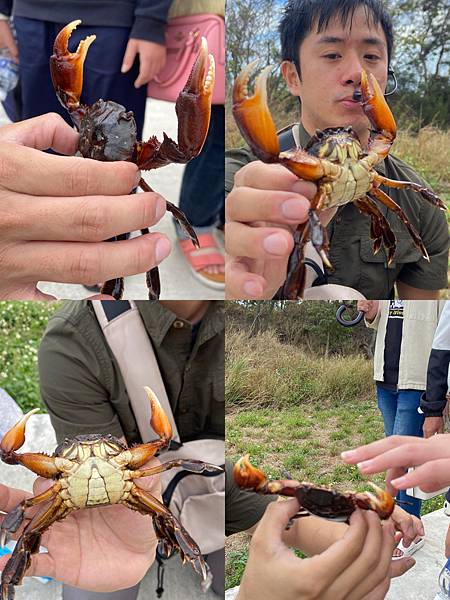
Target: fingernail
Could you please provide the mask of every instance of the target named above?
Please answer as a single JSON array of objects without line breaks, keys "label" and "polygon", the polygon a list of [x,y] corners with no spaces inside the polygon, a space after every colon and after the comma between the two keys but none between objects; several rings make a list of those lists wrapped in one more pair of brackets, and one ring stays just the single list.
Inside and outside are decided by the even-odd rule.
[{"label": "fingernail", "polygon": [[354,450],[348,450],[350,451],[345,451],[341,453],[341,458],[344,460],[349,460],[356,457],[356,451]]},{"label": "fingernail", "polygon": [[161,238],[156,242],[155,251],[155,258],[157,265],[169,255],[171,249],[170,242],[165,238]]},{"label": "fingernail", "polygon": [[397,488],[405,483],[406,483],[406,477],[402,477],[395,479],[391,480],[390,484]]},{"label": "fingernail", "polygon": [[284,236],[277,233],[274,233],[265,238],[263,242],[263,247],[267,253],[281,256],[286,254],[288,249],[287,241]]},{"label": "fingernail", "polygon": [[135,186],[133,187],[137,187],[139,184],[141,178],[141,174],[140,170],[136,173],[135,182]]},{"label": "fingernail", "polygon": [[408,568],[409,568],[413,567],[416,563],[415,559],[411,557],[407,557],[405,560],[405,563]]},{"label": "fingernail", "polygon": [[366,461],[357,463],[357,467],[359,468],[361,472],[367,472],[372,467],[373,463],[371,460]]},{"label": "fingernail", "polygon": [[167,207],[165,199],[158,195],[157,196],[155,200],[155,217],[156,221],[158,221],[165,215]]},{"label": "fingernail", "polygon": [[285,218],[296,220],[302,219],[306,219],[307,211],[309,206],[309,202],[304,199],[300,198],[292,198],[283,202],[281,206],[282,213]]},{"label": "fingernail", "polygon": [[258,282],[250,280],[244,283],[244,291],[246,295],[253,297],[259,297],[262,295],[263,291],[262,285]]},{"label": "fingernail", "polygon": [[121,73],[125,73],[127,71],[128,67],[124,62],[121,67]]}]

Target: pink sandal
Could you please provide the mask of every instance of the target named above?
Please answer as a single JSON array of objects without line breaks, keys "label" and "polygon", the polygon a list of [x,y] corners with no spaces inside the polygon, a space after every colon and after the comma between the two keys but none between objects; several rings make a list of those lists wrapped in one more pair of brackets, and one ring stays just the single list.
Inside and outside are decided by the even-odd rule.
[{"label": "pink sandal", "polygon": [[191,268],[193,275],[199,280],[213,289],[224,290],[225,286],[225,273],[219,273],[213,274],[206,271],[205,268],[209,266],[224,266],[224,257],[212,233],[203,233],[198,235],[200,248],[196,249],[192,242],[188,239],[179,241],[181,249]]}]

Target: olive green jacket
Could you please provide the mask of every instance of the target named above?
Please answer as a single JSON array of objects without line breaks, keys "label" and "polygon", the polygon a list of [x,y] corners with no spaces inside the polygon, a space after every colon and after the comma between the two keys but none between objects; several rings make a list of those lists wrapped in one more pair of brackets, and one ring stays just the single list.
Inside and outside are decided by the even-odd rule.
[{"label": "olive green jacket", "polygon": [[[360,212],[352,202],[341,207],[327,228],[330,241],[330,259],[334,270],[328,273],[328,282],[352,287],[370,299],[384,299],[392,297],[394,283],[398,280],[415,288],[431,290],[439,290],[447,287],[447,274],[449,235],[445,214],[411,190],[392,189],[381,186],[382,190],[401,206],[409,220],[419,233],[430,256],[430,263],[422,258],[404,225],[393,211],[388,210],[376,200],[377,205],[386,217],[397,239],[397,247],[394,259],[391,264],[387,265],[386,254],[383,247],[375,256],[373,252],[373,242],[370,238],[370,218]],[[406,163],[391,154],[384,161],[376,166],[376,170],[386,177],[397,180],[407,180],[427,185]],[[257,158],[249,150],[244,148],[226,151],[225,189],[228,194],[233,187],[235,174],[242,167]],[[300,142],[303,148],[309,139],[309,135],[300,124],[298,131]]]},{"label": "olive green jacket", "polygon": [[[119,437],[124,436],[129,444],[141,442],[137,424],[131,408],[122,376],[89,302],[67,302],[50,320],[39,348],[39,367],[42,399],[47,407],[59,444],[64,438],[89,433],[111,434]],[[224,437],[224,318],[222,302],[212,302],[203,318],[192,350],[192,324],[179,318],[157,302],[141,301],[136,304],[152,343],[182,442],[201,437]]]}]

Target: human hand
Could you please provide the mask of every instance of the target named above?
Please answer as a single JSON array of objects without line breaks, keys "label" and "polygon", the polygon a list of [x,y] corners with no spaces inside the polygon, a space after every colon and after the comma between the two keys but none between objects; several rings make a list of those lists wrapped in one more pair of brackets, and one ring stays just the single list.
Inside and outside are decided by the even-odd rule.
[{"label": "human hand", "polygon": [[357,309],[365,313],[365,319],[370,322],[376,317],[378,310],[379,304],[379,300],[357,300]]},{"label": "human hand", "polygon": [[443,433],[444,429],[444,421],[443,417],[439,416],[433,417],[435,416],[431,416],[424,419],[423,429],[423,433],[425,438],[429,438],[436,434]]},{"label": "human hand", "polygon": [[19,63],[19,55],[17,45],[11,30],[10,26],[9,21],[5,20],[0,20],[0,48],[7,48],[10,52],[12,59]]},{"label": "human hand", "polygon": [[53,298],[39,291],[35,285],[40,281],[91,284],[121,276],[143,273],[157,264],[170,253],[170,243],[164,235],[153,233],[127,240],[110,243],[102,241],[120,233],[137,230],[154,225],[166,212],[165,200],[156,193],[128,194],[138,183],[139,171],[134,164],[127,162],[102,162],[83,158],[51,155],[39,151],[50,148],[64,154],[73,154],[77,148],[78,134],[57,114],[48,114],[15,124],[3,126],[0,132],[0,299],[42,300]]},{"label": "human hand", "polygon": [[[48,549],[48,553],[36,554],[32,555],[31,565],[25,575],[47,576],[70,585],[95,592],[107,592],[134,586],[141,580],[154,560],[157,542],[150,516],[140,514],[124,506],[111,506],[74,511],[64,519],[53,524],[42,536],[41,544]],[[13,509],[30,494],[23,491],[0,485],[0,510],[7,512]],[[159,477],[139,478],[139,486],[161,499]],[[41,493],[52,484],[48,479],[37,478],[34,487],[34,494]],[[0,571],[4,568],[9,556],[0,557]],[[37,507],[27,510],[26,515],[34,515],[37,511]],[[154,466],[158,463],[154,458],[147,466]],[[0,524],[5,517],[0,515]],[[14,539],[18,539],[18,534],[14,534]]]},{"label": "human hand", "polygon": [[[241,169],[236,173],[233,191],[229,193],[226,204],[226,228],[225,245],[227,254],[226,269],[226,294],[228,299],[246,298],[251,299],[271,299],[285,280],[289,256],[293,248],[293,239],[292,234],[298,224],[307,221],[310,202],[317,190],[316,184],[301,180],[281,165],[269,165],[255,160]],[[335,209],[320,213],[322,224],[326,225],[335,213]]]},{"label": "human hand", "polygon": [[[410,436],[390,436],[386,438],[341,454],[344,461],[350,464],[357,464],[361,472],[365,474],[372,474],[387,470],[386,479],[386,490],[395,495],[397,491],[419,486],[424,492],[432,492],[450,486],[450,434],[438,434],[426,439]],[[418,467],[411,472],[406,473],[407,468],[414,466]]]},{"label": "human hand", "polygon": [[159,72],[164,67],[166,60],[166,46],[154,42],[138,39],[131,38],[128,42],[123,61],[121,72],[124,73],[130,70],[133,64],[137,54],[139,54],[140,65],[139,74],[134,83],[135,88],[138,88],[155,78]]},{"label": "human hand", "polygon": [[392,514],[391,518],[397,531],[401,532],[402,536],[403,544],[405,548],[409,547],[414,540],[418,538],[423,537],[425,533],[423,524],[421,520],[415,516],[407,512],[399,506],[396,505]]},{"label": "human hand", "polygon": [[238,595],[238,600],[318,600],[382,600],[389,589],[392,552],[395,546],[394,529],[392,522],[388,522],[382,527],[378,516],[371,511],[355,510],[350,519],[350,524],[344,536],[329,547],[326,551],[311,558],[299,559],[282,541],[283,532],[287,522],[300,508],[296,499],[283,502],[274,502],[269,505],[252,539],[249,557]]}]

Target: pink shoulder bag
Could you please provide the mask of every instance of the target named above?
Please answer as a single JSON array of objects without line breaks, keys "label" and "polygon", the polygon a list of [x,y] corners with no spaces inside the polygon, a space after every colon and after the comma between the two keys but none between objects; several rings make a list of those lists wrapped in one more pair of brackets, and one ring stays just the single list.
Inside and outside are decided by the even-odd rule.
[{"label": "pink shoulder bag", "polygon": [[167,59],[164,67],[153,80],[148,83],[147,95],[152,98],[175,102],[189,75],[194,61],[199,50],[202,36],[207,39],[209,53],[214,56],[216,69],[216,77],[212,100],[212,104],[224,104],[225,96],[225,30],[224,19],[217,15],[211,14],[198,14],[173,18],[168,23],[166,31],[166,37]]}]

